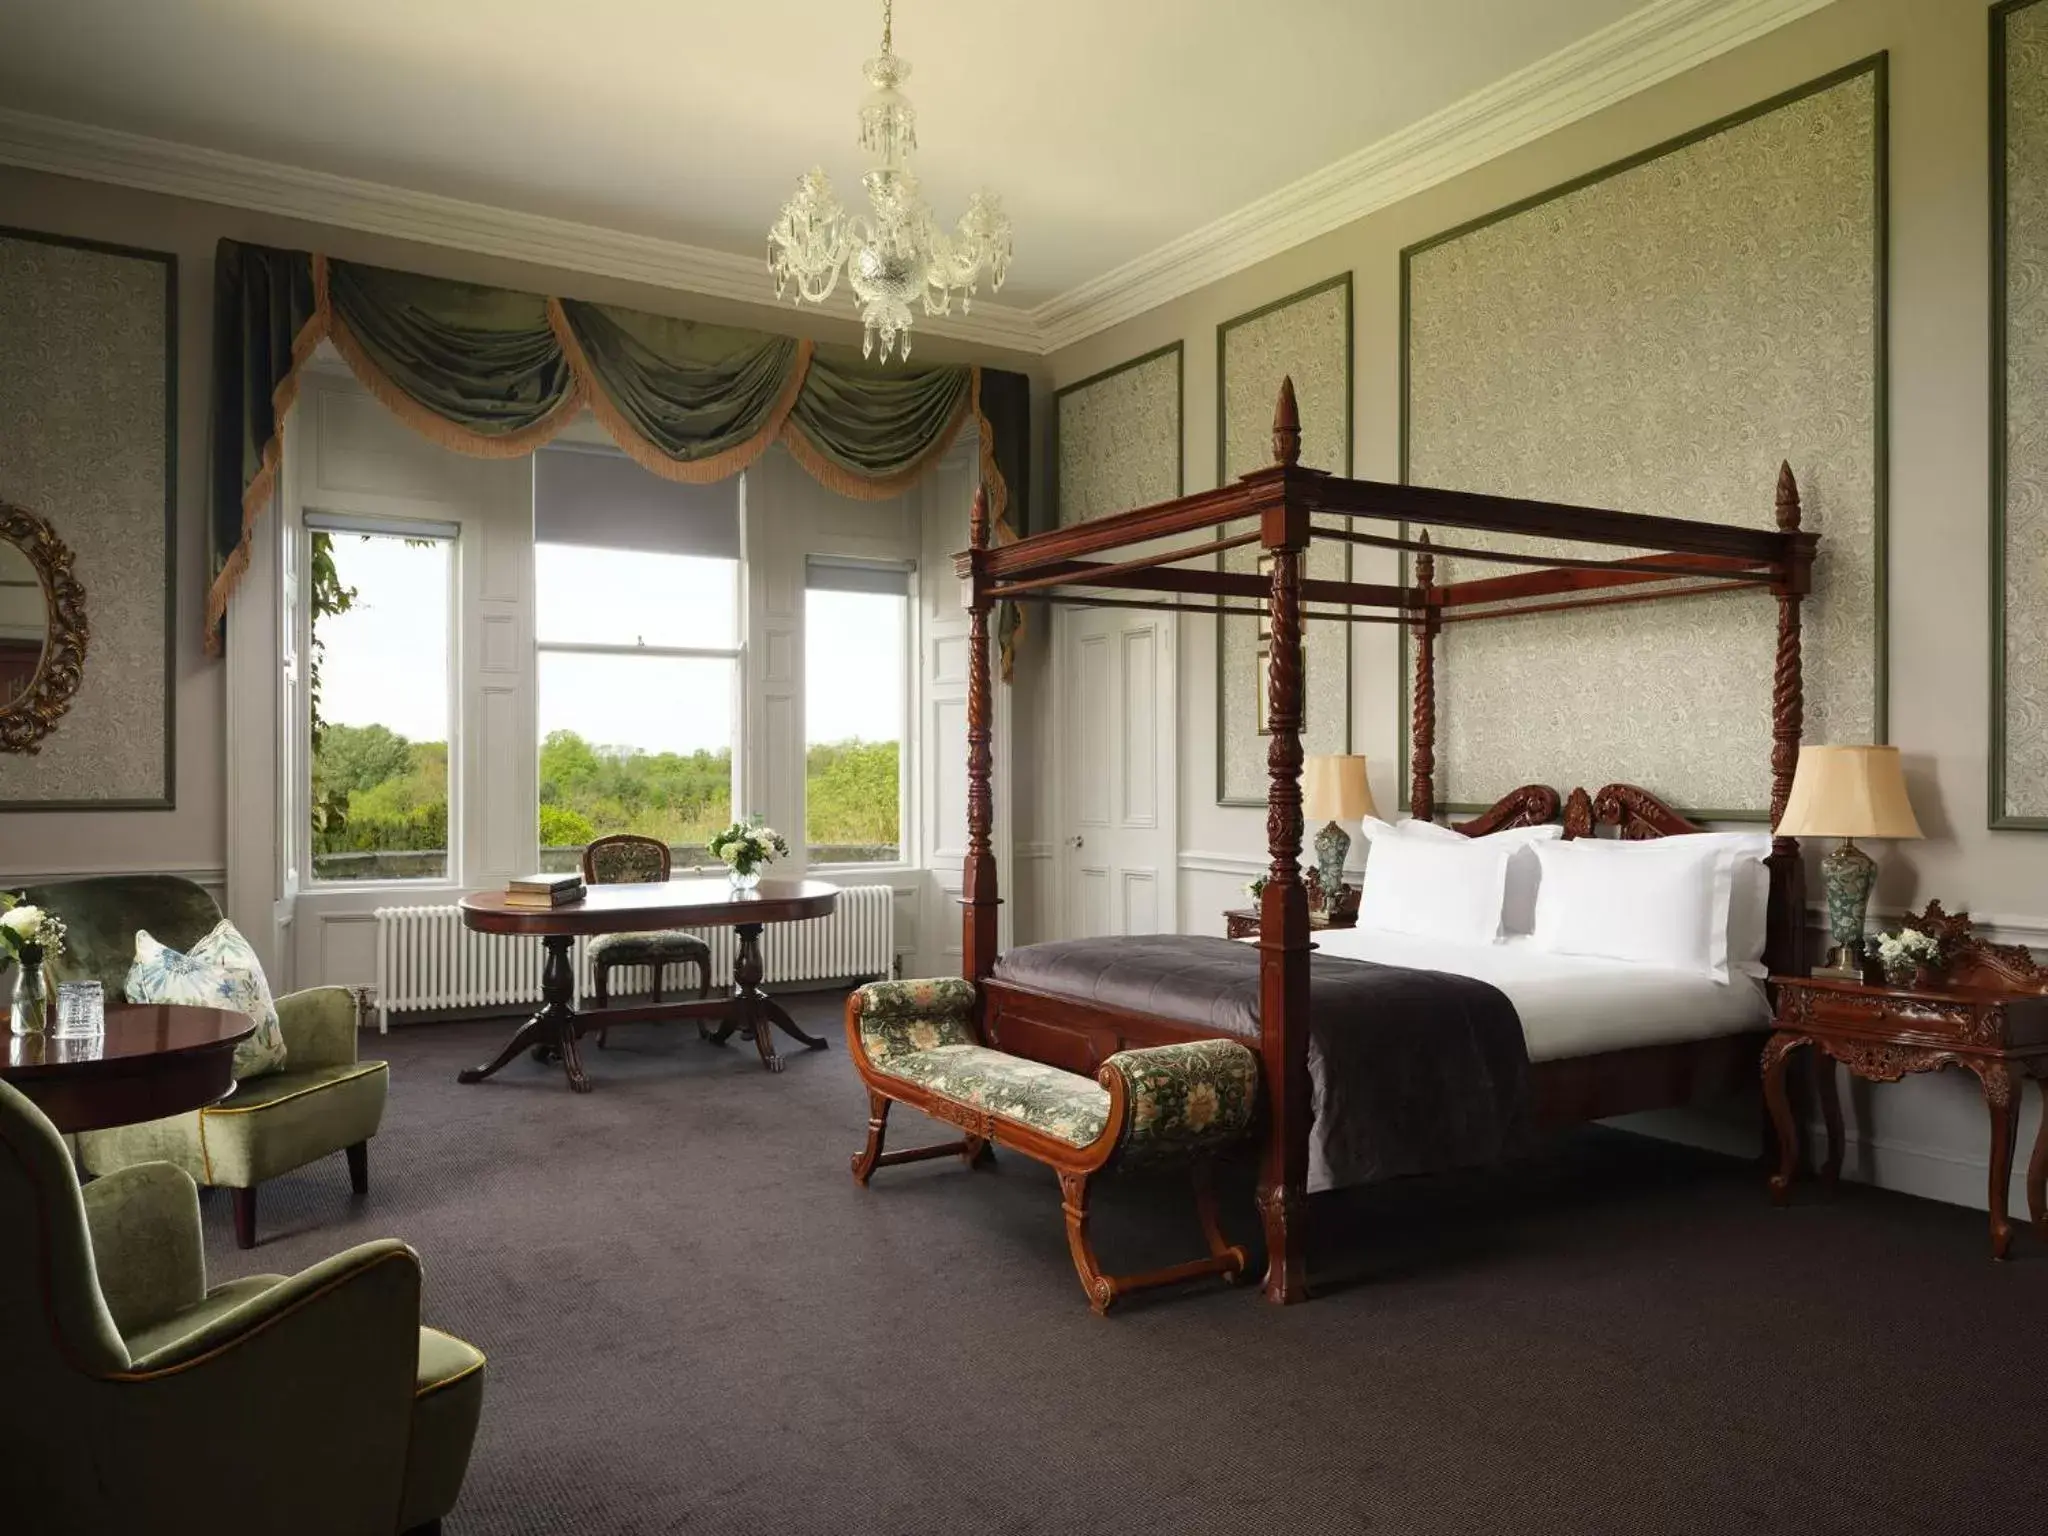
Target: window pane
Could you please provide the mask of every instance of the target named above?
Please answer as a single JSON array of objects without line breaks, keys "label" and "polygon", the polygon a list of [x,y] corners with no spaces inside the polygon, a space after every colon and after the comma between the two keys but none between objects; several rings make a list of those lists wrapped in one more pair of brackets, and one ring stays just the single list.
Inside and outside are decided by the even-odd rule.
[{"label": "window pane", "polygon": [[904,595],[812,589],[806,595],[806,843],[814,863],[884,862],[901,859],[902,774],[908,662],[908,599]]},{"label": "window pane", "polygon": [[737,560],[545,543],[536,545],[537,635],[541,642],[714,648],[735,646],[738,638]]},{"label": "window pane", "polygon": [[731,821],[736,663],[731,660],[544,652],[539,654],[539,831],[545,870],[575,870],[583,846],[597,836],[631,831],[660,838],[671,846],[677,869],[711,864],[705,845],[712,833]]},{"label": "window pane", "polygon": [[307,667],[311,746],[313,875],[318,880],[349,880],[444,877],[448,874],[449,651],[452,541],[334,532],[311,534],[310,593],[311,642]]}]

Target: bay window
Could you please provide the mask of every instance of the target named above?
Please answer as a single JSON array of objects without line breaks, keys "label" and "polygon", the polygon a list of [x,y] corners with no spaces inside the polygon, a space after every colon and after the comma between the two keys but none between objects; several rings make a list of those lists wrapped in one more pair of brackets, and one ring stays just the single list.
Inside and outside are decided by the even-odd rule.
[{"label": "bay window", "polygon": [[805,623],[805,840],[811,864],[897,863],[903,859],[908,750],[910,639],[910,570],[901,564],[812,556],[806,564]]},{"label": "bay window", "polygon": [[308,811],[312,876],[317,882],[447,878],[450,873],[451,636],[457,527],[453,524],[353,518],[306,512],[307,626],[305,687],[310,777]]},{"label": "bay window", "polygon": [[736,758],[740,744],[741,582],[737,480],[698,488],[659,479],[618,454],[552,447],[535,455],[535,541],[539,838],[544,869],[575,870],[584,846],[596,837],[625,831],[655,837],[669,846],[677,870],[707,865],[706,840],[733,817]]}]

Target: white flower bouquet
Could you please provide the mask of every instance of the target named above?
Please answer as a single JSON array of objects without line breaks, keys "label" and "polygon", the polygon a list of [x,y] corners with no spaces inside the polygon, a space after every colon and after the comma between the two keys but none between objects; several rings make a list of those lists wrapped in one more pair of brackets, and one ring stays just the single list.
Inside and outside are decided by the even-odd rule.
[{"label": "white flower bouquet", "polygon": [[746,888],[758,883],[762,869],[779,858],[788,856],[790,849],[787,840],[757,816],[744,821],[735,821],[711,837],[708,844],[709,852],[726,865],[735,886]]},{"label": "white flower bouquet", "polygon": [[31,966],[63,952],[66,926],[56,915],[16,897],[0,894],[0,940],[17,961],[26,960]]},{"label": "white flower bouquet", "polygon": [[1877,940],[1878,953],[1887,977],[1896,984],[1902,985],[1911,980],[1920,969],[1937,972],[1942,969],[1946,958],[1943,946],[1938,939],[1918,929],[1903,928],[1895,932],[1883,934]]},{"label": "white flower bouquet", "polygon": [[0,944],[16,963],[9,1017],[11,1032],[16,1035],[42,1034],[48,1026],[49,988],[43,964],[63,952],[66,930],[64,922],[51,913],[18,897],[0,894]]}]

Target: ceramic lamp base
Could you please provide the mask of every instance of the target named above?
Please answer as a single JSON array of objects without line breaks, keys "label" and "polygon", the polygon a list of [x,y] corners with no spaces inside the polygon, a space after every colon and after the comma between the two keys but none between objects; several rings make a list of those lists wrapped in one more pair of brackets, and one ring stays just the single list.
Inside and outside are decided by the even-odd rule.
[{"label": "ceramic lamp base", "polygon": [[1351,842],[1350,836],[1334,821],[1330,821],[1314,837],[1318,873],[1326,901],[1333,901],[1342,889],[1343,870]]},{"label": "ceramic lamp base", "polygon": [[1868,901],[1878,872],[1874,861],[1847,838],[1822,860],[1830,936],[1832,947],[1823,974],[1861,975],[1864,957],[1863,941]]}]

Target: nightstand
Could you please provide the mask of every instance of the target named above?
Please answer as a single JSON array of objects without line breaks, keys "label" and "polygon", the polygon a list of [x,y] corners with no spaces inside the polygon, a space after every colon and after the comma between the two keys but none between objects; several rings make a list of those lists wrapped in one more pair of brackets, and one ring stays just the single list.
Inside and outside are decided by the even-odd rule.
[{"label": "nightstand", "polygon": [[[1977,1075],[1991,1122],[1988,1201],[1992,1257],[2006,1258],[2012,1229],[2006,1213],[2020,1105],[2027,1078],[2041,1082],[2044,1108],[2048,1108],[2048,995],[2002,985],[2022,979],[1988,963],[1959,962],[1952,982],[1935,989],[1881,986],[1824,978],[1772,978],[1777,997],[1775,1030],[1763,1054],[1763,1090],[1778,1140],[1778,1168],[1769,1181],[1774,1200],[1785,1203],[1798,1158],[1798,1141],[1785,1087],[1786,1059],[1799,1047],[1811,1047],[1828,1138],[1821,1180],[1831,1190],[1841,1165],[1843,1126],[1831,1065],[1838,1061],[1866,1082],[1895,1082],[1908,1074],[1957,1067]],[[2037,1233],[2048,1240],[2048,1114],[2044,1117],[2028,1166],[2028,1205]]]},{"label": "nightstand", "polygon": [[[1261,914],[1257,908],[1228,909],[1224,914],[1226,925],[1226,936],[1232,939],[1255,937],[1259,933]],[[1333,922],[1326,912],[1312,909],[1308,915],[1311,932],[1332,928],[1349,928],[1355,926],[1355,912]]]}]

